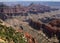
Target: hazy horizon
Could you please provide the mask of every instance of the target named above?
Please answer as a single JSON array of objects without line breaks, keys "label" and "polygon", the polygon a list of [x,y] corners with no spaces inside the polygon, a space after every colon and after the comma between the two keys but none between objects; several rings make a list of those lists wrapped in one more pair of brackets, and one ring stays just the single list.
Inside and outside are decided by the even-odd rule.
[{"label": "hazy horizon", "polygon": [[0,2],[12,2],[23,1],[47,1],[56,2],[60,2],[60,0],[0,0]]}]

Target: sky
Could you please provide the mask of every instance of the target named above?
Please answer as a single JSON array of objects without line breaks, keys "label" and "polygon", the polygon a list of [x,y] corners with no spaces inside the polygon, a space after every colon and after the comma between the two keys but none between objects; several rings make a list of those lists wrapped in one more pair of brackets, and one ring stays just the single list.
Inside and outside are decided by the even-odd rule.
[{"label": "sky", "polygon": [[56,1],[60,2],[60,0],[0,0],[0,2],[11,2],[22,1]]}]

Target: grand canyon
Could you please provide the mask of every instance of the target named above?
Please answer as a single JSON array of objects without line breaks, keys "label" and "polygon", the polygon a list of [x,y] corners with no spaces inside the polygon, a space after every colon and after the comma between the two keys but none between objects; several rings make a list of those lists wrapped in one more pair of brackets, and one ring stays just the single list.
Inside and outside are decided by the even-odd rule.
[{"label": "grand canyon", "polygon": [[[21,3],[15,4],[15,2],[13,2],[11,3],[10,1],[9,4],[6,2],[4,3],[4,2],[0,2],[0,21],[1,23],[0,23],[0,41],[1,43],[60,43],[60,8],[58,8],[58,6],[49,6],[49,5],[41,4],[41,2],[40,2],[39,3],[37,2],[37,3],[33,2],[28,5],[26,5],[25,3],[27,3],[28,4],[26,1],[25,3],[22,4]],[[13,5],[12,3],[14,3]],[[23,4],[25,4],[24,6]],[[9,5],[9,4],[11,4]],[[44,3],[44,2],[43,2]],[[45,2],[46,3],[46,2]],[[21,37],[21,38],[20,38]]]}]

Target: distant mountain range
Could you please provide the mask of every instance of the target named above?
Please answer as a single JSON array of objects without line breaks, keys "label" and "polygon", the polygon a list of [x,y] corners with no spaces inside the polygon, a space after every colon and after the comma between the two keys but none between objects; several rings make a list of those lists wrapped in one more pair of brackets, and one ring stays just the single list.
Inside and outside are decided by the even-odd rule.
[{"label": "distant mountain range", "polygon": [[0,2],[1,3],[7,4],[8,5],[12,5],[21,4],[27,6],[31,4],[32,3],[45,5],[52,6],[60,6],[60,2],[47,2],[49,1],[45,2],[43,1],[37,2],[39,1],[33,2],[35,1],[28,1],[30,2],[26,1],[22,1],[20,2]]},{"label": "distant mountain range", "polygon": [[45,1],[47,2],[43,1],[39,1],[41,2],[37,1],[33,2],[35,1],[23,1],[19,2],[0,2],[5,4],[11,6],[18,4],[22,4],[20,5],[27,6],[31,4],[31,3],[44,5],[56,8],[59,8],[60,10],[60,2],[51,2]]}]

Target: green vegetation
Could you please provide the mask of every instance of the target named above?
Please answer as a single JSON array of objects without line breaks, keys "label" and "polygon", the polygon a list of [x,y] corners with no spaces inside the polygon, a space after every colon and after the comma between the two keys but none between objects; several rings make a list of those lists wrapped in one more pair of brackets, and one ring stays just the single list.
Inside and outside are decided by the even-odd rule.
[{"label": "green vegetation", "polygon": [[25,38],[23,33],[17,32],[16,33],[16,29],[15,31],[12,27],[8,27],[4,25],[1,25],[0,23],[0,39],[1,39],[5,42],[0,42],[3,43],[27,43],[26,39],[27,40],[26,38]]}]

